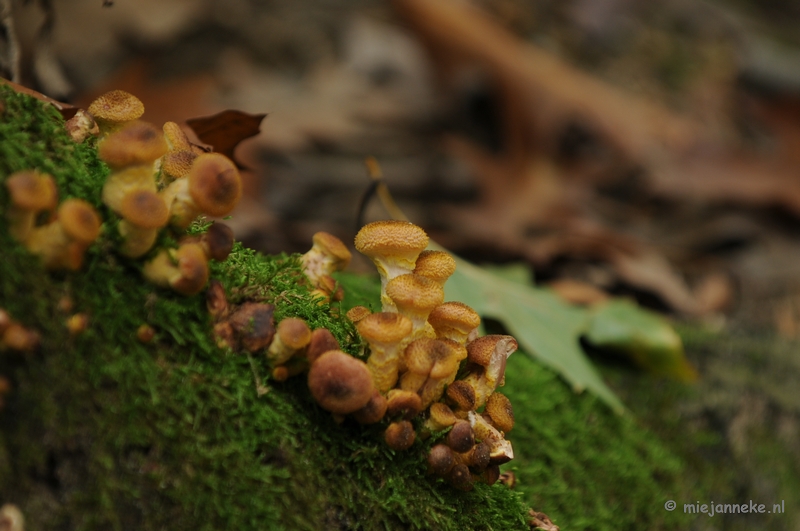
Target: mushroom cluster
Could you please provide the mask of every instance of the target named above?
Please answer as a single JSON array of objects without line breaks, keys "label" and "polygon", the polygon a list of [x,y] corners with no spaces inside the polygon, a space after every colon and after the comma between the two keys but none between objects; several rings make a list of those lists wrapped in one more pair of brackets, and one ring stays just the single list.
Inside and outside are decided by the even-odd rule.
[{"label": "mushroom cluster", "polygon": [[[354,307],[346,313],[370,348],[366,364],[337,350],[324,353],[315,360],[307,355],[304,362],[310,365],[308,377],[312,395],[322,407],[340,418],[350,413],[358,423],[369,424],[385,421],[388,425],[384,433],[386,444],[398,451],[410,448],[417,438],[435,437],[428,459],[430,472],[443,478],[457,489],[469,490],[477,479],[493,484],[500,476],[499,465],[513,459],[513,449],[504,434],[513,428],[513,411],[509,399],[495,390],[503,384],[507,357],[517,349],[515,338],[505,335],[478,336],[480,318],[474,310],[461,302],[444,302],[443,286],[455,269],[455,261],[447,252],[427,250],[428,236],[420,227],[403,221],[381,221],[364,226],[355,237],[355,248],[373,260],[381,277],[381,311],[374,313],[364,307]],[[315,288],[324,289],[326,278],[349,263],[350,254],[339,240],[327,233],[317,233],[311,250],[302,257],[306,275]],[[286,357],[267,356],[275,363],[286,363]],[[346,406],[339,404],[346,397]]]}]

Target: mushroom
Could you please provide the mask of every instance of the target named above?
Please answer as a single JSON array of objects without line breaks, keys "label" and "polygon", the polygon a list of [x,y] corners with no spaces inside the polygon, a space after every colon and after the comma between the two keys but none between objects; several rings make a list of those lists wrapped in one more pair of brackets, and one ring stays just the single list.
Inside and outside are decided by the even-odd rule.
[{"label": "mushroom", "polygon": [[375,391],[370,372],[365,363],[339,350],[325,352],[312,364],[308,374],[308,383],[311,394],[322,408],[335,414],[344,415],[355,412],[366,406],[371,399]]},{"label": "mushroom", "polygon": [[9,234],[19,242],[26,241],[34,226],[37,214],[42,211],[55,209],[57,202],[57,192],[55,182],[49,174],[42,174],[36,171],[22,171],[12,174],[5,182],[10,195],[10,204],[6,215],[9,222]]},{"label": "mushroom", "polygon": [[220,217],[229,214],[237,204],[241,195],[241,178],[235,165],[226,157],[218,153],[203,153],[196,158],[188,176],[172,182],[163,192],[165,201],[170,209],[171,224],[179,228],[187,228],[200,213],[215,217]]},{"label": "mushroom", "polygon": [[39,346],[40,340],[39,334],[26,328],[21,324],[12,320],[5,328],[0,337],[0,347],[3,347],[20,352],[30,352],[34,350]]},{"label": "mushroom", "polygon": [[455,379],[461,361],[467,357],[466,348],[450,340],[435,340],[434,347],[428,351],[428,357],[430,368],[426,380],[418,390],[422,401],[422,407],[426,408],[434,402],[440,399],[446,389]]},{"label": "mushroom", "polygon": [[517,342],[512,336],[504,335],[489,335],[478,338],[467,345],[468,357],[471,367],[470,373],[462,380],[472,387],[476,396],[475,408],[481,407],[504,378],[507,357],[517,350]]},{"label": "mushroom", "polygon": [[456,454],[456,460],[468,466],[473,472],[480,473],[490,465],[490,454],[491,446],[488,441],[482,441],[474,445],[466,452]]},{"label": "mushroom", "polygon": [[306,353],[306,357],[309,364],[313,364],[321,355],[330,350],[339,350],[340,346],[338,342],[331,332],[325,328],[319,328],[312,331],[310,341]]},{"label": "mushroom", "polygon": [[444,292],[442,287],[430,279],[414,274],[404,274],[396,277],[387,283],[385,290],[386,294],[394,304],[398,312],[411,320],[413,328],[409,339],[425,337],[435,338],[436,334],[427,320],[429,315],[434,308],[442,303],[444,299]]},{"label": "mushroom", "polygon": [[227,299],[227,295],[224,287],[220,281],[216,279],[210,280],[208,288],[206,292],[206,306],[212,318],[218,321],[226,317],[227,317],[230,307]]},{"label": "mushroom", "polygon": [[140,100],[131,94],[121,90],[113,90],[102,95],[93,101],[89,106],[87,110],[98,124],[102,135],[106,135],[118,129],[128,123],[140,118],[144,112],[144,106]]},{"label": "mushroom", "polygon": [[253,353],[269,346],[275,342],[275,329],[273,316],[274,312],[274,306],[270,304],[253,302],[244,302],[233,312],[228,320],[241,345],[244,350]]},{"label": "mushroom", "polygon": [[389,281],[400,275],[411,273],[415,266],[415,262],[419,254],[427,246],[429,239],[423,229],[409,222],[391,220],[374,222],[362,227],[355,238],[355,248],[360,252],[373,260],[381,278],[382,294],[381,299],[384,311],[393,311],[394,305],[392,301],[386,294],[386,286]]},{"label": "mushroom", "polygon": [[89,322],[89,316],[85,313],[76,313],[68,318],[65,323],[70,336],[76,336],[81,334],[88,328]]},{"label": "mushroom", "polygon": [[359,333],[368,343],[371,351],[367,364],[372,372],[376,387],[382,392],[388,392],[397,382],[402,348],[401,342],[412,330],[412,322],[401,314],[386,312],[379,312],[367,316],[356,324]]},{"label": "mushroom", "polygon": [[510,432],[514,425],[514,417],[512,405],[508,398],[500,393],[495,392],[487,399],[484,411],[484,416],[488,416],[491,424],[504,433]]},{"label": "mushroom", "polygon": [[454,452],[445,444],[437,444],[432,447],[428,455],[427,460],[430,472],[439,476],[445,476],[453,467],[456,464]]},{"label": "mushroom", "polygon": [[168,121],[163,124],[162,129],[169,151],[173,152],[180,151],[191,151],[191,144],[186,134],[180,126],[176,122]]},{"label": "mushroom", "polygon": [[448,446],[455,452],[462,453],[469,451],[475,445],[475,433],[469,421],[465,420],[459,420],[454,423],[451,430],[447,435],[446,441]]},{"label": "mushroom", "polygon": [[465,345],[469,334],[480,325],[480,316],[470,307],[460,302],[446,302],[439,305],[433,309],[428,317],[428,322],[436,333],[436,337],[449,339]]},{"label": "mushroom", "polygon": [[332,276],[328,275],[324,275],[318,278],[317,288],[311,291],[312,296],[320,299],[319,304],[323,305],[329,303],[332,299],[335,301],[341,301],[344,296],[344,290]]},{"label": "mushroom", "polygon": [[141,189],[128,192],[123,199],[120,206],[119,214],[123,218],[118,225],[118,229],[123,241],[120,251],[122,255],[132,258],[137,258],[147,253],[154,245],[159,229],[165,226],[168,221],[169,212],[162,198],[154,191]]},{"label": "mushroom", "polygon": [[429,416],[424,425],[426,429],[432,432],[441,431],[453,425],[459,420],[448,406],[443,403],[437,402],[430,405],[428,412]]},{"label": "mushroom", "polygon": [[88,203],[80,199],[71,198],[64,201],[59,207],[56,219],[47,225],[33,229],[25,243],[30,252],[41,257],[46,267],[50,269],[57,269],[64,268],[77,271],[81,267],[85,250],[100,235],[101,221],[95,209]]},{"label": "mushroom", "polygon": [[406,420],[401,420],[390,424],[387,428],[384,435],[387,445],[392,449],[398,451],[406,450],[412,446],[416,438],[416,434],[412,424]]},{"label": "mushroom", "polygon": [[152,259],[144,264],[143,273],[146,279],[157,286],[168,287],[181,294],[188,295],[193,295],[200,292],[206,284],[209,275],[207,259],[202,249],[198,244],[188,243],[181,246],[177,249],[163,249]]},{"label": "mushroom", "polygon": [[177,151],[169,151],[161,157],[159,166],[161,178],[159,182],[162,184],[168,184],[177,179],[182,178],[188,175],[194,162],[197,157],[195,153],[190,150],[179,150]]},{"label": "mushroom", "polygon": [[363,306],[355,306],[346,312],[346,317],[352,321],[353,323],[357,323],[365,317],[372,313],[369,309]]},{"label": "mushroom", "polygon": [[470,491],[474,489],[472,476],[467,466],[459,463],[455,465],[445,477],[446,480],[450,485],[459,490],[466,491]]},{"label": "mushroom", "polygon": [[4,504],[0,509],[0,530],[5,531],[24,531],[24,524],[25,522],[23,514],[17,506],[12,504]]},{"label": "mushroom", "polygon": [[[411,342],[405,350],[405,360],[406,372],[401,376],[400,387],[406,390],[420,393],[422,400],[423,409],[441,396],[446,385],[442,385],[438,397],[422,396],[422,390],[429,379],[438,382],[450,376],[454,379],[459,366],[460,357],[458,351],[451,345],[439,340],[428,338],[421,338]],[[432,395],[433,391],[431,389],[426,395]]]},{"label": "mushroom", "polygon": [[361,424],[373,424],[378,422],[385,416],[387,409],[387,399],[375,388],[368,403],[363,407],[353,413],[353,416],[356,421]]},{"label": "mushroom", "polygon": [[232,250],[234,242],[234,236],[233,231],[228,225],[214,221],[205,233],[198,235],[187,236],[181,239],[181,243],[198,243],[203,249],[208,259],[213,259],[217,261],[224,261],[229,255]]},{"label": "mushroom", "polygon": [[504,464],[514,458],[513,448],[510,442],[480,414],[470,411],[468,415],[468,423],[472,428],[477,439],[488,444],[490,448],[490,463],[496,465]]},{"label": "mushroom", "polygon": [[103,187],[102,194],[102,200],[110,209],[119,214],[124,197],[131,192],[141,190],[145,190],[153,192],[157,192],[157,186],[153,176],[152,169],[148,166],[133,166],[112,173],[107,179]]},{"label": "mushroom", "polygon": [[476,394],[474,388],[469,384],[462,380],[458,380],[453,382],[447,387],[446,392],[447,399],[456,406],[458,410],[465,411],[470,411],[476,409]]},{"label": "mushroom", "polygon": [[147,122],[135,121],[126,125],[103,139],[98,146],[98,157],[114,170],[132,166],[147,166],[153,175],[152,163],[167,153],[167,146],[162,133],[158,128]]},{"label": "mushroom", "polygon": [[294,355],[310,343],[312,332],[304,320],[297,318],[287,318],[279,322],[275,336],[266,354],[267,359],[274,365],[280,365],[286,362]]},{"label": "mushroom", "polygon": [[97,136],[100,130],[94,118],[86,111],[82,109],[78,109],[75,115],[65,122],[65,128],[75,143],[82,143],[90,136]]},{"label": "mushroom", "polygon": [[352,256],[350,252],[340,239],[326,232],[316,232],[312,239],[313,243],[312,248],[301,257],[305,274],[311,281],[314,286],[319,286],[322,277],[329,276],[334,272],[343,270],[348,266]]},{"label": "mushroom", "polygon": [[387,395],[387,409],[386,414],[390,417],[402,416],[407,419],[414,418],[422,409],[421,398],[415,392],[407,391],[400,389],[391,389]]},{"label": "mushroom", "polygon": [[454,258],[447,252],[435,250],[424,250],[419,255],[416,261],[413,273],[431,279],[443,287],[446,281],[454,272],[456,268],[456,263]]},{"label": "mushroom", "polygon": [[144,344],[150,343],[155,337],[155,329],[151,326],[145,323],[140,325],[137,329],[136,336],[138,341]]}]

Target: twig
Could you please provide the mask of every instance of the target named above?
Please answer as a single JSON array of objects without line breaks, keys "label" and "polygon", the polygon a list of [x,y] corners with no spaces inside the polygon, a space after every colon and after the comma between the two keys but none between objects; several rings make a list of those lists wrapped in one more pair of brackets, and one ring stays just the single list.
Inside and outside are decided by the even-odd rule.
[{"label": "twig", "polygon": [[357,231],[363,224],[363,218],[367,203],[372,196],[376,194],[382,205],[392,219],[398,220],[409,221],[409,219],[402,211],[393,198],[387,186],[383,180],[383,176],[381,168],[378,162],[374,157],[370,156],[365,159],[365,164],[369,177],[372,181],[369,187],[362,198],[359,208]]}]

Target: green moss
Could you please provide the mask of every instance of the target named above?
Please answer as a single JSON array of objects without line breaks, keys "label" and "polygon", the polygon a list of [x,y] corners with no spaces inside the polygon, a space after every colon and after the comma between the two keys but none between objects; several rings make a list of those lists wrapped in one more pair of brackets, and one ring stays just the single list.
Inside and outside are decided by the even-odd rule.
[{"label": "green moss", "polygon": [[[392,453],[382,441],[382,426],[363,428],[349,420],[340,426],[311,400],[302,377],[282,384],[268,382],[269,393],[256,393],[256,378],[266,381],[270,370],[263,357],[238,355],[215,346],[203,295],[186,297],[152,287],[141,279],[140,266],[113,253],[113,227],[108,227],[89,253],[82,271],[50,274],[8,235],[5,216],[0,215],[0,307],[42,335],[41,351],[26,356],[0,352],[0,373],[9,376],[15,389],[0,417],[0,499],[20,505],[33,529],[524,529],[526,509],[519,494],[500,486],[479,485],[472,493],[459,493],[425,476],[424,442],[401,454]],[[34,167],[55,175],[62,198],[79,196],[98,206],[105,219],[111,218],[98,199],[107,170],[90,146],[75,146],[60,127],[60,118],[48,107],[0,86],[0,95],[5,107],[0,128],[0,182],[14,171]],[[313,327],[328,326],[347,351],[358,354],[361,346],[351,323],[328,305],[320,305],[303,284],[297,256],[264,257],[239,245],[225,262],[213,264],[211,275],[222,282],[232,301],[259,300],[276,304],[276,317],[301,316]],[[90,329],[76,337],[69,337],[64,323],[69,315],[58,310],[58,300],[67,294],[75,301],[74,311],[90,315]],[[144,345],[135,339],[137,327],[147,322],[158,331],[153,342]],[[9,197],[0,185],[0,210],[5,211]]]}]

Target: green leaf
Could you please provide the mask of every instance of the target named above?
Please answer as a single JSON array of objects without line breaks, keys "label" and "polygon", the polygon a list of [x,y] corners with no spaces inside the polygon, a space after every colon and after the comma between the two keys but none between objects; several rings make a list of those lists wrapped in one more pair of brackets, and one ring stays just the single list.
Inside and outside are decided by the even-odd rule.
[{"label": "green leaf", "polygon": [[681,338],[669,324],[658,315],[642,308],[630,301],[621,299],[615,299],[594,307],[585,337],[593,346],[617,352],[630,358],[638,365],[652,373],[671,377],[684,381],[694,380],[697,376],[695,370],[685,358]]},{"label": "green leaf", "polygon": [[617,412],[624,412],[624,406],[612,391],[608,388],[581,349],[578,339],[589,324],[590,315],[587,310],[568,305],[552,292],[520,283],[518,274],[512,281],[484,270],[462,259],[455,257],[457,265],[456,270],[445,285],[446,300],[460,301],[468,305],[481,315],[501,321],[517,340],[521,349],[557,371],[578,393],[587,388]]}]

